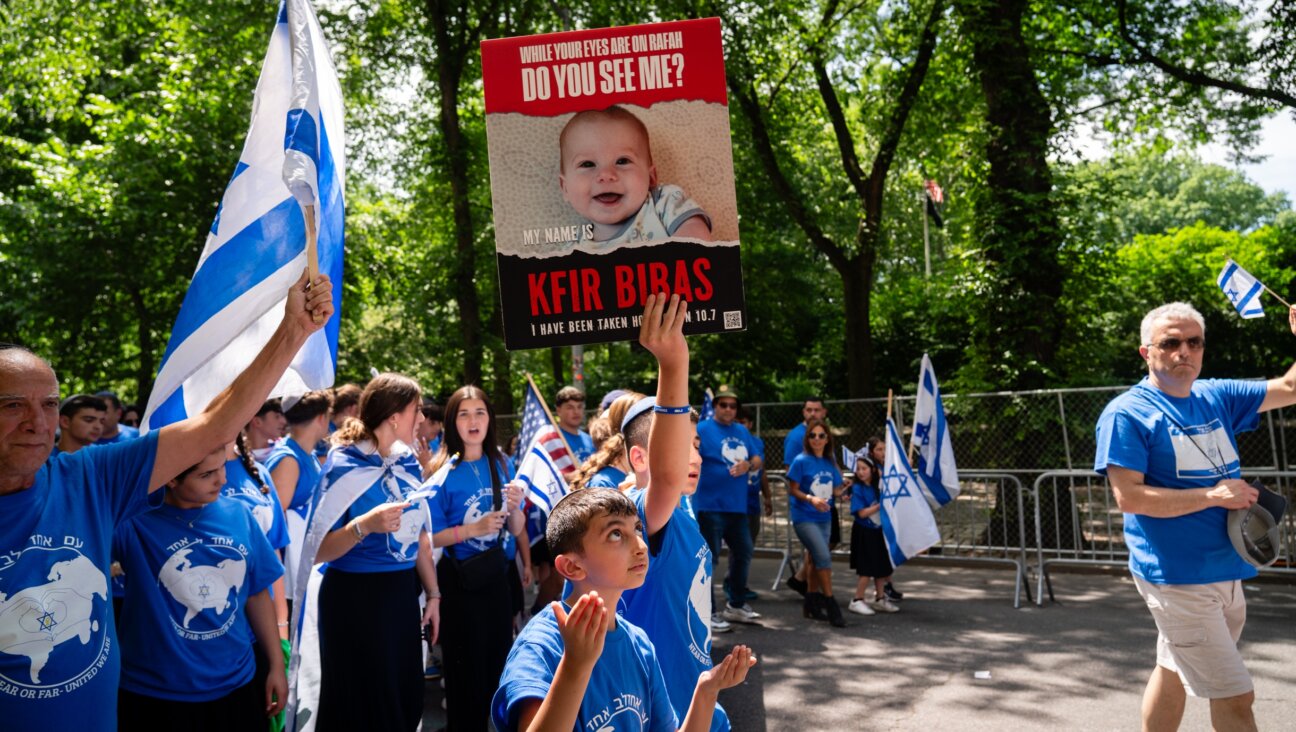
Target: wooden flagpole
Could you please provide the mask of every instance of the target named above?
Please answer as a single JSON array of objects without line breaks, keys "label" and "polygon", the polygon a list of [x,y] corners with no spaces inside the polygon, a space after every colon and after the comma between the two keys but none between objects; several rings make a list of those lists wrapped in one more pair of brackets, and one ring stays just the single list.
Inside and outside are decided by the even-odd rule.
[{"label": "wooden flagpole", "polygon": [[[307,259],[308,273],[308,289],[319,275],[319,269],[317,243],[316,209],[314,205],[302,206],[306,230],[306,244],[305,251]],[[317,325],[323,321],[323,316],[317,313],[312,316],[314,321]]]},{"label": "wooden flagpole", "polygon": [[[540,391],[536,386],[531,375],[528,371],[525,375],[529,385],[534,391],[547,417],[558,433],[565,447],[571,456],[573,463],[579,467],[576,453],[570,446],[561,427],[552,414]],[[527,450],[531,447],[530,446],[520,446],[523,451]]]}]

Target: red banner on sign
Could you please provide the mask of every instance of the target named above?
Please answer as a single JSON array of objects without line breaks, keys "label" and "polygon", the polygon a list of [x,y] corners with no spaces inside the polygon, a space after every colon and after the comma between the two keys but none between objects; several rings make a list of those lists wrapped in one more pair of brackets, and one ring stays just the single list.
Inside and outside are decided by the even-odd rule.
[{"label": "red banner on sign", "polygon": [[516,113],[543,116],[605,108],[613,104],[630,104],[644,107],[670,100],[694,100],[727,105],[719,18],[578,31],[484,41],[481,46],[487,113]]}]

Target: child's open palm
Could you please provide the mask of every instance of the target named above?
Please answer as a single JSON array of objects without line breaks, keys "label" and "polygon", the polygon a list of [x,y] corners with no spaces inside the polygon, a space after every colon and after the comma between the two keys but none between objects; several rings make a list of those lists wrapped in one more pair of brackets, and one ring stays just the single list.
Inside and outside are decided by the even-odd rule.
[{"label": "child's open palm", "polygon": [[564,610],[561,603],[555,601],[552,605],[564,645],[564,657],[581,667],[592,667],[601,655],[609,623],[609,613],[602,598],[595,592],[590,592],[581,596],[572,607],[570,613]]},{"label": "child's open palm", "polygon": [[757,663],[757,659],[749,647],[741,645],[735,647],[721,663],[700,674],[698,685],[711,691],[715,692],[735,686],[744,681],[749,669]]}]

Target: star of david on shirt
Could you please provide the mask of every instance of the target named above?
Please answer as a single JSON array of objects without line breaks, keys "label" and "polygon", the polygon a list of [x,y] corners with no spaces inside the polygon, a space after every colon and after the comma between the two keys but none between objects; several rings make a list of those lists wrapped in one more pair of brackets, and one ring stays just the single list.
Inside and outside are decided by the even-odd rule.
[{"label": "star of david on shirt", "polygon": [[[894,464],[890,471],[884,474],[883,479],[883,500],[891,499],[893,508],[900,499],[911,495],[907,485],[908,476],[900,472]],[[892,485],[898,482],[899,487],[892,490]]]},{"label": "star of david on shirt", "polygon": [[199,586],[199,596],[205,598],[209,597],[210,593],[210,588],[208,584],[204,584]]},{"label": "star of david on shirt", "polygon": [[51,612],[47,611],[44,615],[39,616],[38,621],[39,625],[42,630],[51,630],[54,626],[58,624]]}]

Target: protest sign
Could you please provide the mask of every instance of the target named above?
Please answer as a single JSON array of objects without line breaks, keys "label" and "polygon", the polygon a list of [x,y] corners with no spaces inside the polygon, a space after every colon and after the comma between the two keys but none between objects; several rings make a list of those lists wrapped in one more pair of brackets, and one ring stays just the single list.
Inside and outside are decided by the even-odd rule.
[{"label": "protest sign", "polygon": [[482,58],[498,271],[506,344],[512,349],[604,342],[636,338],[644,300],[651,292],[670,291],[690,301],[686,334],[744,330],[746,323],[738,240],[738,220],[719,19],[714,18],[483,41]]}]

